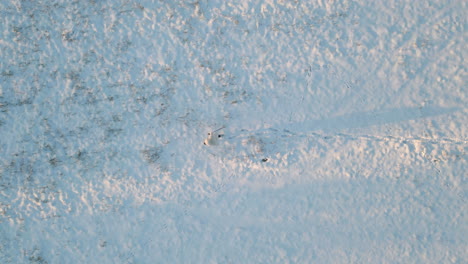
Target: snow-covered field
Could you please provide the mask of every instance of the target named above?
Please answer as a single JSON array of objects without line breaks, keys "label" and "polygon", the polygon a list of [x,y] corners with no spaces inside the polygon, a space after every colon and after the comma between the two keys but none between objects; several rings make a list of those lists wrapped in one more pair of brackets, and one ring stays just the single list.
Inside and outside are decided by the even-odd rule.
[{"label": "snow-covered field", "polygon": [[[467,104],[467,2],[462,0],[398,1],[297,0],[241,1],[209,0],[165,1],[161,0],[1,0],[0,5],[0,263],[468,263]],[[217,145],[203,145],[207,133],[225,125]]]}]

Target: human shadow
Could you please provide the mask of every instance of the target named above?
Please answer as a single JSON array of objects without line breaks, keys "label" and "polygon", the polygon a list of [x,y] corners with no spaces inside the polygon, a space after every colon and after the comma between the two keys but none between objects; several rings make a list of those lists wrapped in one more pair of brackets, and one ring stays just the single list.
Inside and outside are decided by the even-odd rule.
[{"label": "human shadow", "polygon": [[424,107],[416,107],[396,108],[377,111],[359,112],[332,117],[319,120],[309,120],[302,122],[292,123],[287,125],[287,130],[293,132],[308,132],[313,131],[334,132],[346,129],[362,128],[383,125],[427,118],[453,113],[459,111],[461,108],[453,107],[449,108],[436,106],[428,106]]},{"label": "human shadow", "polygon": [[461,108],[451,107],[428,106],[426,107],[416,107],[396,108],[378,111],[357,112],[318,120],[307,120],[300,122],[282,124],[255,130],[243,129],[238,132],[227,137],[226,144],[230,146],[230,151],[223,153],[227,158],[231,152],[236,157],[242,157],[253,153],[256,158],[261,159],[274,153],[280,152],[289,149],[294,149],[304,144],[305,139],[314,134],[326,135],[329,137],[342,132],[343,130],[370,127],[422,119],[450,114],[461,110]]}]

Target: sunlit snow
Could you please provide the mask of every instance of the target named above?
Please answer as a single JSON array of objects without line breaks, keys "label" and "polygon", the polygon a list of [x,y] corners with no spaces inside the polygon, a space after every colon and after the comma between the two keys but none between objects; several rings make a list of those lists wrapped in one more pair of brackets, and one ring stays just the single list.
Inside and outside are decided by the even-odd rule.
[{"label": "sunlit snow", "polygon": [[422,1],[282,0],[260,1],[190,0],[171,1],[153,0],[1,0],[0,5],[0,263],[468,263],[467,174],[467,30],[467,1]]}]

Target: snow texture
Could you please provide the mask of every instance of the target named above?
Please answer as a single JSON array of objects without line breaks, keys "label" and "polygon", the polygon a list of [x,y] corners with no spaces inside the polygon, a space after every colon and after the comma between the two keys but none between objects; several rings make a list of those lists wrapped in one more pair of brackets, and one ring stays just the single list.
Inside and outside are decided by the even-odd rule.
[{"label": "snow texture", "polygon": [[[255,1],[195,0],[1,0],[0,5],[0,263],[468,263],[467,152],[467,1],[329,0],[259,0]],[[217,145],[203,145],[207,133],[225,125]]]}]

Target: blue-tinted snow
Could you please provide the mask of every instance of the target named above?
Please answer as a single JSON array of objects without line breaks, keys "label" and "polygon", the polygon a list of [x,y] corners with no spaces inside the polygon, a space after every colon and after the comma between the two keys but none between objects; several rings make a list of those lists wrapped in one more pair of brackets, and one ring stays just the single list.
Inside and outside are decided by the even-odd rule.
[{"label": "blue-tinted snow", "polygon": [[[468,263],[466,212],[467,169],[466,16],[466,1],[292,1],[286,0],[264,1],[126,1],[4,0],[0,4],[0,263]],[[217,146],[203,146],[207,133],[224,125],[223,136]]]}]

